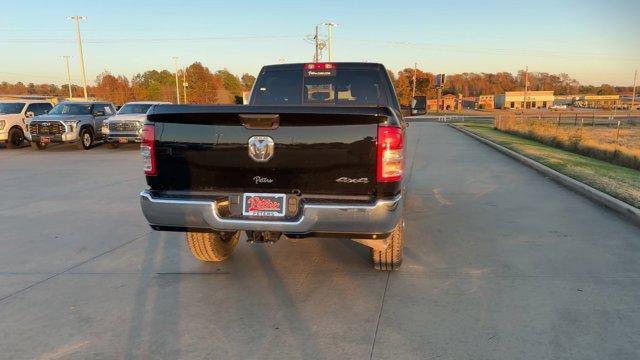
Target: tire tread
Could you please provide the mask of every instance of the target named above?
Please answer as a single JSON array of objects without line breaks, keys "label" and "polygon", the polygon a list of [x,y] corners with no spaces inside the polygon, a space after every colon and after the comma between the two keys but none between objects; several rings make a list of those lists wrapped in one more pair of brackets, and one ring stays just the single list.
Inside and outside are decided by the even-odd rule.
[{"label": "tire tread", "polygon": [[207,233],[187,232],[186,237],[187,243],[193,256],[199,260],[209,262],[216,262],[223,261],[230,257],[237,245],[240,237],[240,232],[236,231],[228,241],[224,241],[220,233]]},{"label": "tire tread", "polygon": [[383,271],[389,271],[398,270],[400,267],[402,262],[404,237],[404,222],[401,220],[400,222],[389,236],[388,241],[388,245],[386,249],[381,251],[378,251],[371,249],[372,262],[375,269]]}]

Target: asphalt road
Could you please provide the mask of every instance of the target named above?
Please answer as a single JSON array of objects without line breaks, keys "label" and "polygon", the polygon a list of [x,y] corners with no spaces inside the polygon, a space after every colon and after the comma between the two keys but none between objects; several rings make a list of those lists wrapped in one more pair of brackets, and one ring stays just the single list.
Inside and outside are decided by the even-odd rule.
[{"label": "asphalt road", "polygon": [[271,246],[241,243],[230,262],[204,265],[191,257],[181,234],[150,232],[140,212],[137,194],[144,186],[139,155],[135,148],[111,150],[102,145],[87,152],[64,146],[43,151],[0,149],[0,359],[170,358],[277,359],[640,359],[640,229],[615,215],[453,129],[437,123],[412,123],[408,130],[409,174],[406,208],[406,243],[404,268],[391,274],[371,270],[367,248],[346,240],[283,240]]}]

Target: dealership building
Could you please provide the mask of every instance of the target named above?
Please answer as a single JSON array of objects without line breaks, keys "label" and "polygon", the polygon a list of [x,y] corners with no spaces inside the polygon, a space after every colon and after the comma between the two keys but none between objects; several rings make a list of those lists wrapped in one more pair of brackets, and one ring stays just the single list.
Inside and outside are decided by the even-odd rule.
[{"label": "dealership building", "polygon": [[531,109],[550,108],[554,103],[554,91],[530,91],[526,92],[526,97],[524,91],[515,91],[511,92],[505,92],[505,94],[494,95],[495,107],[499,109],[503,108],[506,109],[522,109],[524,108]]},{"label": "dealership building", "polygon": [[620,95],[583,95],[578,97],[575,101],[576,105],[581,107],[596,108],[602,108],[607,109],[611,108],[620,107],[621,105]]}]

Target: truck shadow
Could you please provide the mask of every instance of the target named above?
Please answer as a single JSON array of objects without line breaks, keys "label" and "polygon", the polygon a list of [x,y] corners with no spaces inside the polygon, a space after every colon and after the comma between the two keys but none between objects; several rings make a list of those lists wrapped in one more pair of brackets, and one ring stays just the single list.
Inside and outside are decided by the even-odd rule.
[{"label": "truck shadow", "polygon": [[[167,255],[167,247],[175,240],[165,233],[156,233],[160,236],[151,236],[147,242],[134,296],[130,323],[127,332],[123,358],[127,359],[150,358],[165,358],[180,359],[180,347],[174,342],[180,340],[180,323],[181,313],[179,276],[161,276],[157,273],[157,269],[162,269],[165,263],[171,262],[171,266],[180,266],[180,257],[175,258]],[[160,291],[164,288],[170,288],[170,291]]]}]

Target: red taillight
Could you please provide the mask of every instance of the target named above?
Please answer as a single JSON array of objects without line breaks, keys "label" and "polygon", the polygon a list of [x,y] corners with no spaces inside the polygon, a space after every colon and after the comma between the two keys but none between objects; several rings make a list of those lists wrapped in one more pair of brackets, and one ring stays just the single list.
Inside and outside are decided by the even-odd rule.
[{"label": "red taillight", "polygon": [[389,126],[378,126],[377,151],[377,182],[389,182],[400,181],[402,178],[404,165],[403,146],[403,133],[401,127]]},{"label": "red taillight", "polygon": [[335,70],[337,66],[333,63],[310,63],[305,65],[305,69],[308,70]]},{"label": "red taillight", "polygon": [[143,166],[145,175],[149,176],[153,176],[157,174],[156,162],[155,155],[155,145],[154,124],[144,124],[141,135],[142,139],[141,148],[141,154],[143,158],[144,165]]}]

